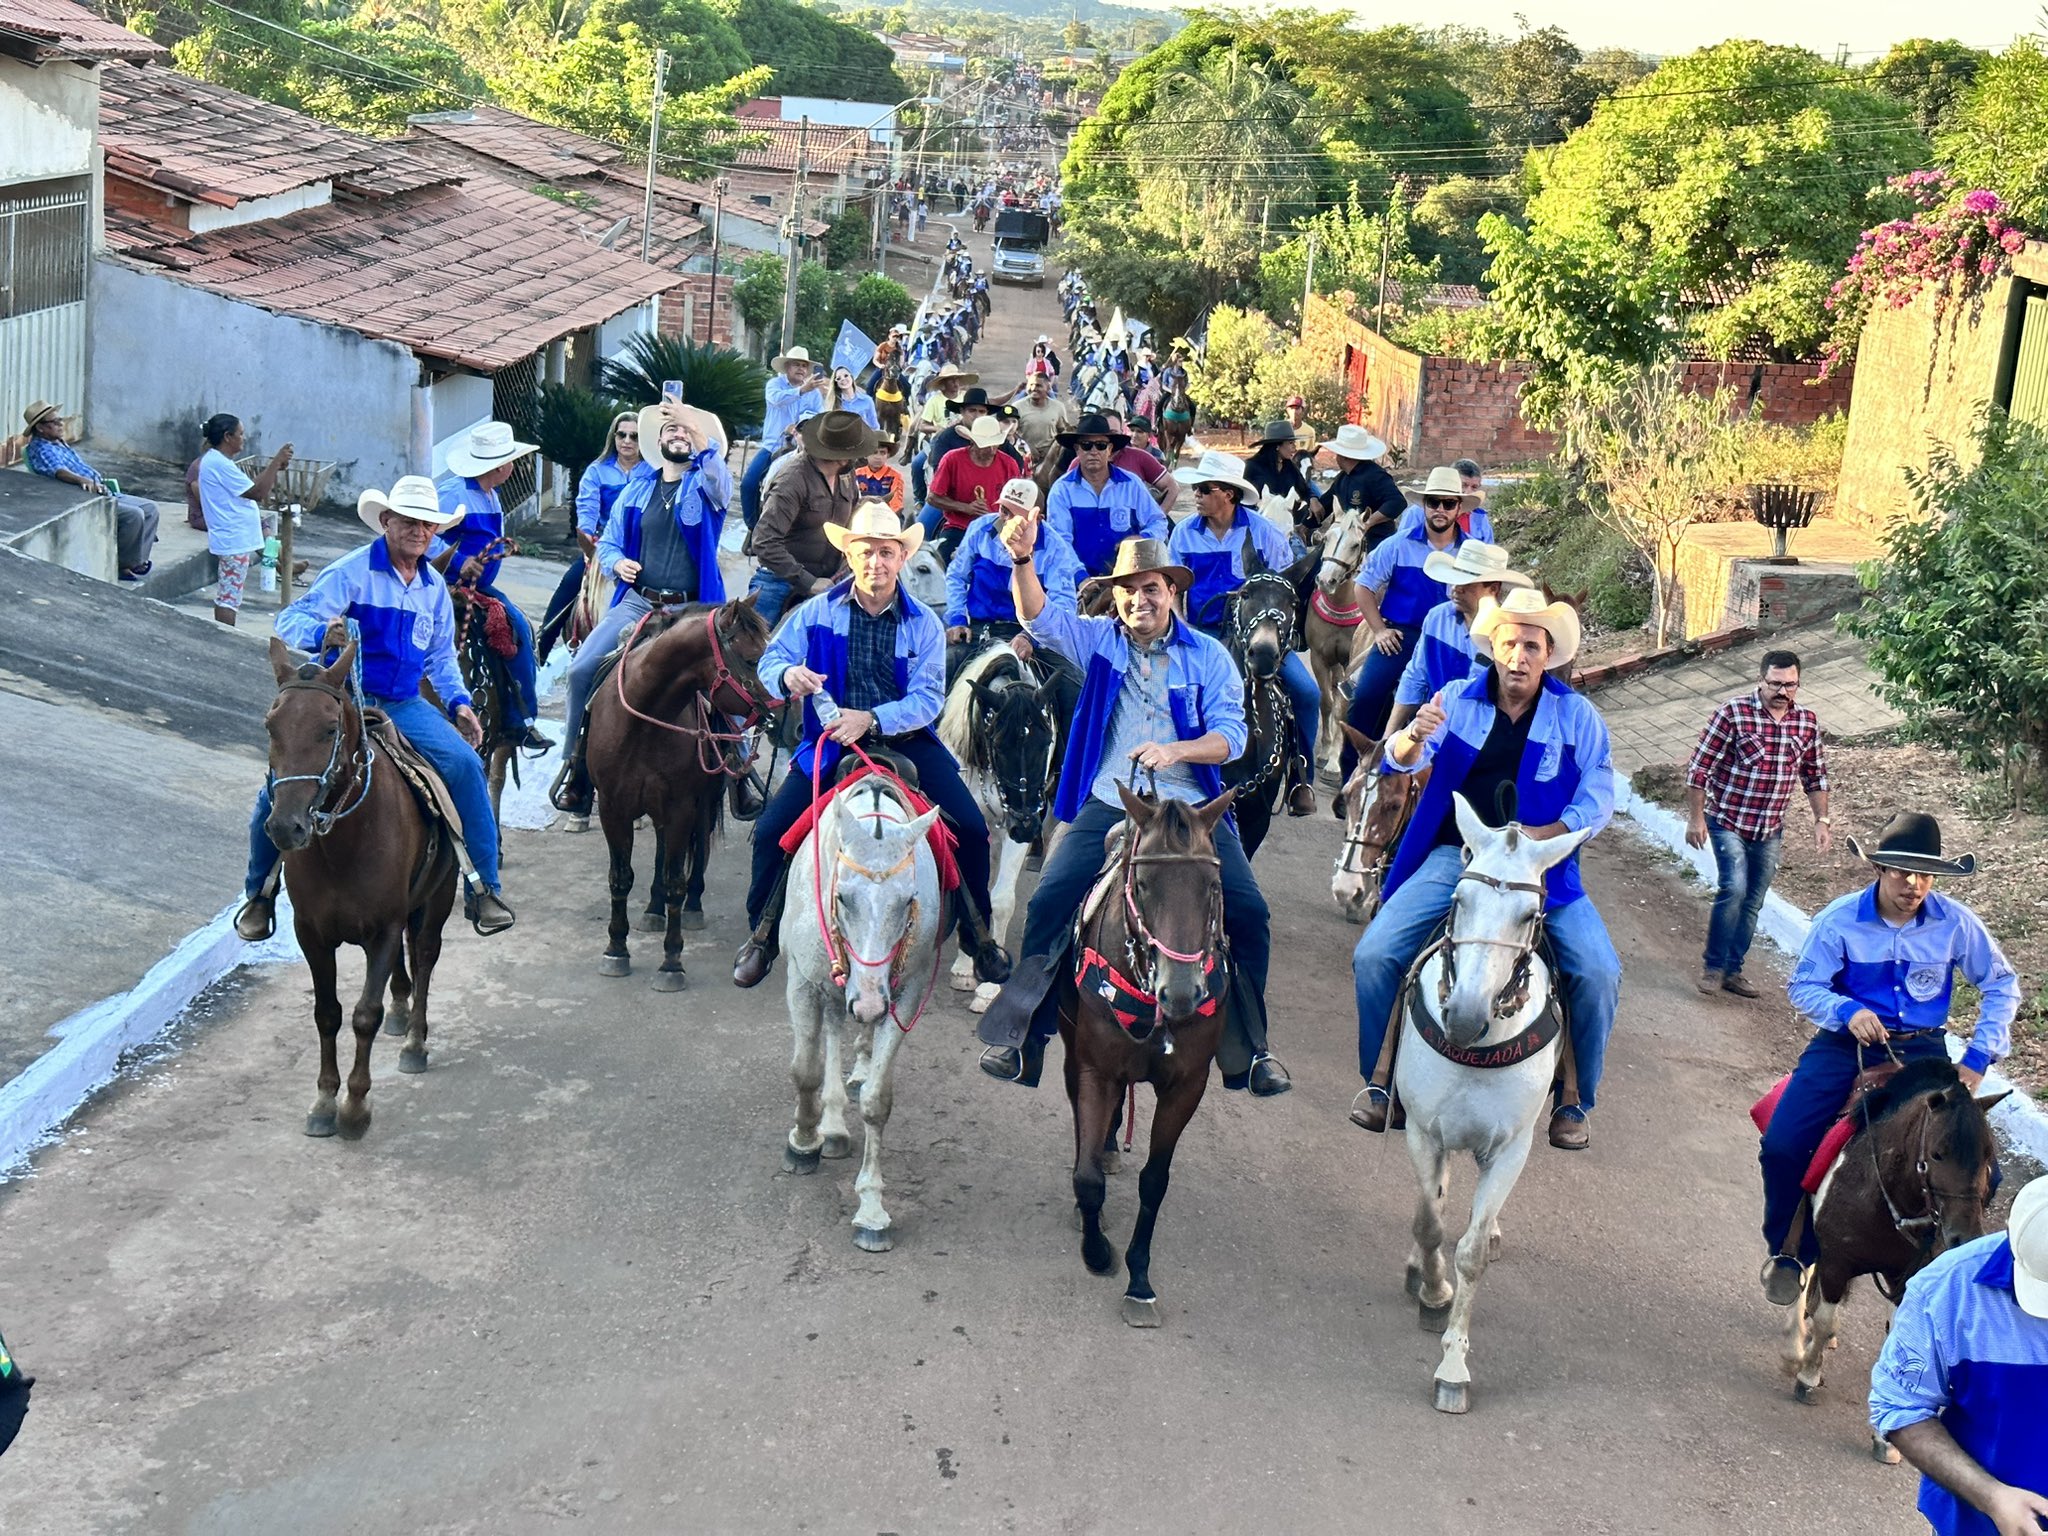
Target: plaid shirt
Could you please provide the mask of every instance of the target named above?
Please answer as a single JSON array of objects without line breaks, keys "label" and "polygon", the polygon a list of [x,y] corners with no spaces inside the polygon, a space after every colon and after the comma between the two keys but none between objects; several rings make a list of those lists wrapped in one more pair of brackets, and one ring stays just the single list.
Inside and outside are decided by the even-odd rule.
[{"label": "plaid shirt", "polygon": [[87,480],[96,480],[100,478],[91,467],[67,442],[31,435],[24,451],[25,460],[29,468],[37,474],[54,478],[60,470],[69,472]]},{"label": "plaid shirt", "polygon": [[1795,703],[1779,721],[1762,704],[1759,689],[1720,704],[1701,736],[1687,771],[1687,785],[1706,791],[1708,814],[1746,840],[1762,841],[1778,834],[1796,782],[1811,794],[1829,788],[1818,717],[1813,711]]},{"label": "plaid shirt", "polygon": [[843,707],[873,712],[877,705],[896,701],[901,695],[895,675],[895,647],[901,612],[900,598],[878,615],[871,615],[856,601],[850,603],[847,645],[847,697],[836,701]]}]

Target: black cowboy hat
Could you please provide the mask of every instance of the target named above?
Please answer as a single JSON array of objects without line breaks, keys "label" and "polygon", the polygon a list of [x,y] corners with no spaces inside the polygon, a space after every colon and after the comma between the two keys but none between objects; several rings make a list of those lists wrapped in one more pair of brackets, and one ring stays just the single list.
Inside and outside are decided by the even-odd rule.
[{"label": "black cowboy hat", "polygon": [[958,399],[948,401],[945,408],[947,415],[957,414],[964,408],[972,406],[987,409],[991,405],[985,388],[975,386],[964,389]]},{"label": "black cowboy hat", "polygon": [[1084,437],[1105,437],[1111,440],[1116,450],[1128,447],[1131,440],[1127,433],[1114,429],[1110,426],[1107,417],[1100,413],[1090,412],[1080,417],[1071,430],[1057,434],[1057,441],[1064,446],[1072,446]]},{"label": "black cowboy hat", "polygon": [[877,435],[858,414],[850,411],[835,410],[821,412],[806,419],[797,428],[803,452],[814,460],[856,460],[865,458],[875,450]]},{"label": "black cowboy hat", "polygon": [[1887,867],[1921,873],[1968,876],[1976,872],[1975,855],[1966,853],[1954,859],[1943,858],[1941,832],[1937,819],[1924,813],[1902,812],[1895,816],[1879,834],[1877,845],[1866,852],[1852,835],[1846,839],[1850,855],[1882,868]]}]

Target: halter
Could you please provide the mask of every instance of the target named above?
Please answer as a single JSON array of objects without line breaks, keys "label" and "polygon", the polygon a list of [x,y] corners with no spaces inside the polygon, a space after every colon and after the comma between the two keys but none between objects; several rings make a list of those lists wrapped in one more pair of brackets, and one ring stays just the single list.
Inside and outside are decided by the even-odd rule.
[{"label": "halter", "polygon": [[1006,811],[1016,806],[1043,805],[1051,775],[1053,757],[1058,745],[1058,725],[1053,713],[1038,696],[1044,681],[1030,661],[1019,659],[1020,678],[1006,681],[1011,689],[1021,686],[1031,690],[1035,710],[1046,728],[1047,736],[1044,764],[1035,785],[1026,777],[1013,782],[1006,781],[997,770],[989,744],[988,723],[997,706],[993,704],[983,706],[975,715],[977,741],[988,764],[987,773],[996,787],[999,800]]},{"label": "halter", "polygon": [[[1232,633],[1241,648],[1249,634],[1270,617],[1278,629],[1280,650],[1283,657],[1293,649],[1296,603],[1293,585],[1277,572],[1262,572],[1249,578],[1231,597]],[[1276,588],[1270,600],[1251,610],[1249,618],[1245,616],[1245,600],[1254,593],[1254,587]],[[1280,595],[1280,590],[1286,591],[1285,600]]]},{"label": "halter", "polygon": [[[1363,519],[1356,509],[1346,509],[1333,520],[1325,534],[1323,542],[1323,558],[1325,562],[1335,563],[1344,574],[1345,582],[1355,581],[1365,553]],[[1347,542],[1354,533],[1359,541],[1355,553],[1346,553]]]},{"label": "halter", "polygon": [[[1138,853],[1135,829],[1124,855],[1123,898],[1125,913],[1125,951],[1127,967],[1131,976],[1143,976],[1145,986],[1157,997],[1157,962],[1161,958],[1180,964],[1204,964],[1220,948],[1223,937],[1223,913],[1220,889],[1208,904],[1202,948],[1188,954],[1170,948],[1151,930],[1136,902],[1135,883],[1138,865],[1202,864],[1220,870],[1220,857],[1214,853]],[[1204,968],[1204,987],[1208,987],[1209,969]]]},{"label": "halter", "polygon": [[1491,1017],[1495,1023],[1515,1016],[1528,1002],[1531,963],[1545,931],[1543,904],[1548,892],[1541,882],[1505,880],[1467,868],[1460,873],[1458,882],[1473,881],[1499,892],[1520,892],[1538,897],[1537,909],[1520,938],[1458,937],[1447,927],[1444,937],[1431,949],[1440,949],[1445,959],[1438,978],[1438,1008],[1446,1007],[1454,978],[1456,949],[1463,944],[1505,948],[1515,952],[1517,957],[1509,979],[1494,1000]]},{"label": "halter", "polygon": [[[278,692],[309,691],[326,695],[342,706],[343,729],[336,732],[327,764],[319,774],[270,775],[270,790],[287,783],[312,782],[317,786],[308,816],[314,837],[324,836],[365,802],[370,791],[376,757],[373,739],[363,723],[363,703],[317,677],[297,677],[281,685]],[[352,705],[355,710],[357,747],[346,758],[347,776],[340,782],[344,785],[353,779],[358,785],[356,796],[339,810],[326,811],[319,808],[336,789],[336,773],[343,765],[342,742]]]},{"label": "halter", "polygon": [[[1906,1216],[1886,1186],[1869,1107],[1869,1093],[1863,1093],[1857,1101],[1862,1130],[1870,1144],[1874,1182],[1896,1231],[1924,1255],[1938,1234],[1944,1201],[1965,1200],[1982,1207],[1984,1200],[1973,1192],[1939,1188],[1932,1179],[1928,1148],[1932,1111],[1922,1108],[1918,1151],[1914,1170],[1920,1184],[1921,1216]],[[1888,1037],[1884,1043],[1884,1050],[1895,1064],[1904,1065]],[[1858,1041],[1857,1050],[1860,1068],[1864,1045]],[[1898,1301],[1889,1291],[1884,1291],[1889,1300]]]},{"label": "halter", "polygon": [[[1366,824],[1373,797],[1365,793],[1362,785],[1356,809],[1347,816],[1344,842],[1334,862],[1334,874],[1355,874],[1375,884],[1383,881],[1391,854],[1399,839],[1399,834],[1387,842],[1375,845],[1366,838]],[[1373,846],[1379,849],[1378,857],[1369,864],[1365,861],[1365,851]],[[1371,776],[1368,782],[1376,786],[1385,780],[1383,772]]]},{"label": "halter", "polygon": [[[750,771],[752,752],[745,749],[752,730],[763,717],[760,702],[754,693],[728,667],[719,638],[716,609],[704,616],[714,674],[708,689],[700,689],[689,707],[695,724],[669,722],[642,712],[631,703],[626,694],[626,667],[642,629],[657,615],[675,611],[666,606],[643,615],[628,636],[614,672],[615,688],[621,707],[634,719],[691,738],[697,747],[699,770],[707,777],[743,777]],[[710,722],[719,713],[713,701],[721,688],[727,686],[747,703],[747,712],[736,731],[719,731]],[[726,747],[741,749],[728,753]]]}]

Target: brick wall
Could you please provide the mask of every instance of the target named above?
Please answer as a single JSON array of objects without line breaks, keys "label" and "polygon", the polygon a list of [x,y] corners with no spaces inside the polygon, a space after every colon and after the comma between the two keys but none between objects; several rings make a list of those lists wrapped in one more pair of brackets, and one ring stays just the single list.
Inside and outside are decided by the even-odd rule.
[{"label": "brick wall", "polygon": [[103,179],[103,205],[107,210],[122,209],[138,215],[160,228],[189,229],[189,204],[171,197],[160,189],[152,188],[109,173]]},{"label": "brick wall", "polygon": [[[660,330],[663,335],[682,338],[702,344],[707,340],[705,309],[711,298],[711,275],[707,272],[681,273],[679,285],[661,295]],[[720,346],[734,346],[734,316],[731,293],[734,274],[728,269],[718,275],[717,309],[711,320],[709,340]]]}]

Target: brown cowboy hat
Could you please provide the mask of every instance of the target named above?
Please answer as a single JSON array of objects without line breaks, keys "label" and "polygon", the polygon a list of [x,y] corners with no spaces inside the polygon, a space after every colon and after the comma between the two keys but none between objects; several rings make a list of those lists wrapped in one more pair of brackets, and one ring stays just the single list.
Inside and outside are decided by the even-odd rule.
[{"label": "brown cowboy hat", "polygon": [[1132,537],[1119,542],[1113,571],[1103,576],[1092,578],[1082,584],[1079,595],[1083,603],[1107,586],[1127,586],[1137,577],[1155,572],[1165,575],[1183,597],[1192,586],[1193,574],[1189,568],[1174,562],[1166,541],[1154,538]]},{"label": "brown cowboy hat", "polygon": [[865,458],[876,449],[877,433],[867,425],[863,418],[853,411],[823,411],[806,419],[797,429],[803,452],[814,460],[856,460]]}]

